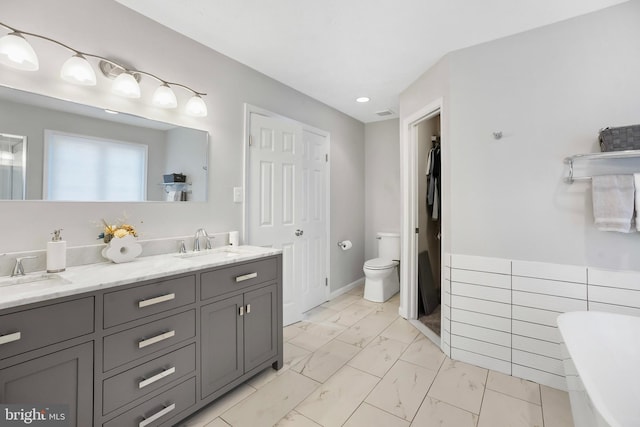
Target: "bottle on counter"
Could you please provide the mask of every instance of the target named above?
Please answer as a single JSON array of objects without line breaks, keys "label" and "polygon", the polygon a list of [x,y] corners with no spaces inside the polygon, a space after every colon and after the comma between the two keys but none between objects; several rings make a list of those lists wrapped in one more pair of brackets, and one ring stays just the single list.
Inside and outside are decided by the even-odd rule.
[{"label": "bottle on counter", "polygon": [[66,267],[66,241],[62,240],[61,233],[62,229],[54,230],[52,240],[47,243],[46,266],[46,271],[49,273],[55,273],[65,271]]}]

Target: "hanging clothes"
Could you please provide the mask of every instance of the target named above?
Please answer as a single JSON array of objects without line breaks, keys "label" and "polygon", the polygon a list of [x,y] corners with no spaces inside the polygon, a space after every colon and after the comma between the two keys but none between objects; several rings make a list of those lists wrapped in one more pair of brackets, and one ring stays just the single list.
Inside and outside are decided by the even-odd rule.
[{"label": "hanging clothes", "polygon": [[439,218],[441,205],[440,200],[441,189],[440,188],[441,160],[439,137],[438,137],[433,148],[430,149],[428,153],[426,173],[427,175],[427,198],[426,196],[427,211],[433,220],[437,220]]}]

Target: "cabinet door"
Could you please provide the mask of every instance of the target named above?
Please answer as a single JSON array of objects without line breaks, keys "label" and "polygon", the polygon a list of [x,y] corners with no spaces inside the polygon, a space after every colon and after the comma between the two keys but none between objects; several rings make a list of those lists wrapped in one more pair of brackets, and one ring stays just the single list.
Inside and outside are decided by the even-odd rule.
[{"label": "cabinet door", "polygon": [[69,425],[83,427],[92,425],[93,401],[93,343],[87,343],[67,349],[0,370],[0,403],[41,404],[65,404],[69,406]]},{"label": "cabinet door", "polygon": [[249,371],[277,354],[277,286],[273,284],[257,290],[245,293],[244,296],[245,310],[244,323],[244,360],[245,372]]},{"label": "cabinet door", "polygon": [[242,317],[239,312],[243,304],[243,297],[240,295],[207,305],[201,308],[201,382],[201,398],[205,397],[237,378],[244,373],[243,364],[243,338]]}]

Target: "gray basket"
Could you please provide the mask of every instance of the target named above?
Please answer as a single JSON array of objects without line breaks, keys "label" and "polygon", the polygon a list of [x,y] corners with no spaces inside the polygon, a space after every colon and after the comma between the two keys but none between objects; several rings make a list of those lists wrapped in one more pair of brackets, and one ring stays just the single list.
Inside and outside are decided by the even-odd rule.
[{"label": "gray basket", "polygon": [[640,150],[640,125],[631,125],[633,126],[615,127],[608,127],[601,130],[599,136],[601,152],[634,150]]}]

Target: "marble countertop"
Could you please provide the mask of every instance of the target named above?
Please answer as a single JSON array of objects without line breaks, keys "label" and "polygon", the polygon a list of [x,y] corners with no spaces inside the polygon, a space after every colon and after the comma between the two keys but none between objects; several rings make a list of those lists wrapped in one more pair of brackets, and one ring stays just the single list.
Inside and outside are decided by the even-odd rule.
[{"label": "marble countertop", "polygon": [[118,264],[108,262],[72,267],[61,273],[49,274],[42,272],[34,272],[18,278],[0,277],[0,309],[4,309],[92,291],[100,290],[122,285],[179,274],[261,258],[282,253],[279,249],[250,246],[227,247],[229,246],[183,254],[167,254],[138,258],[130,262]]},{"label": "marble countertop", "polygon": [[558,318],[558,325],[570,355],[592,403],[607,423],[612,427],[640,426],[640,382],[640,344],[638,340],[640,336],[640,317],[600,312],[574,312],[561,314]]}]

